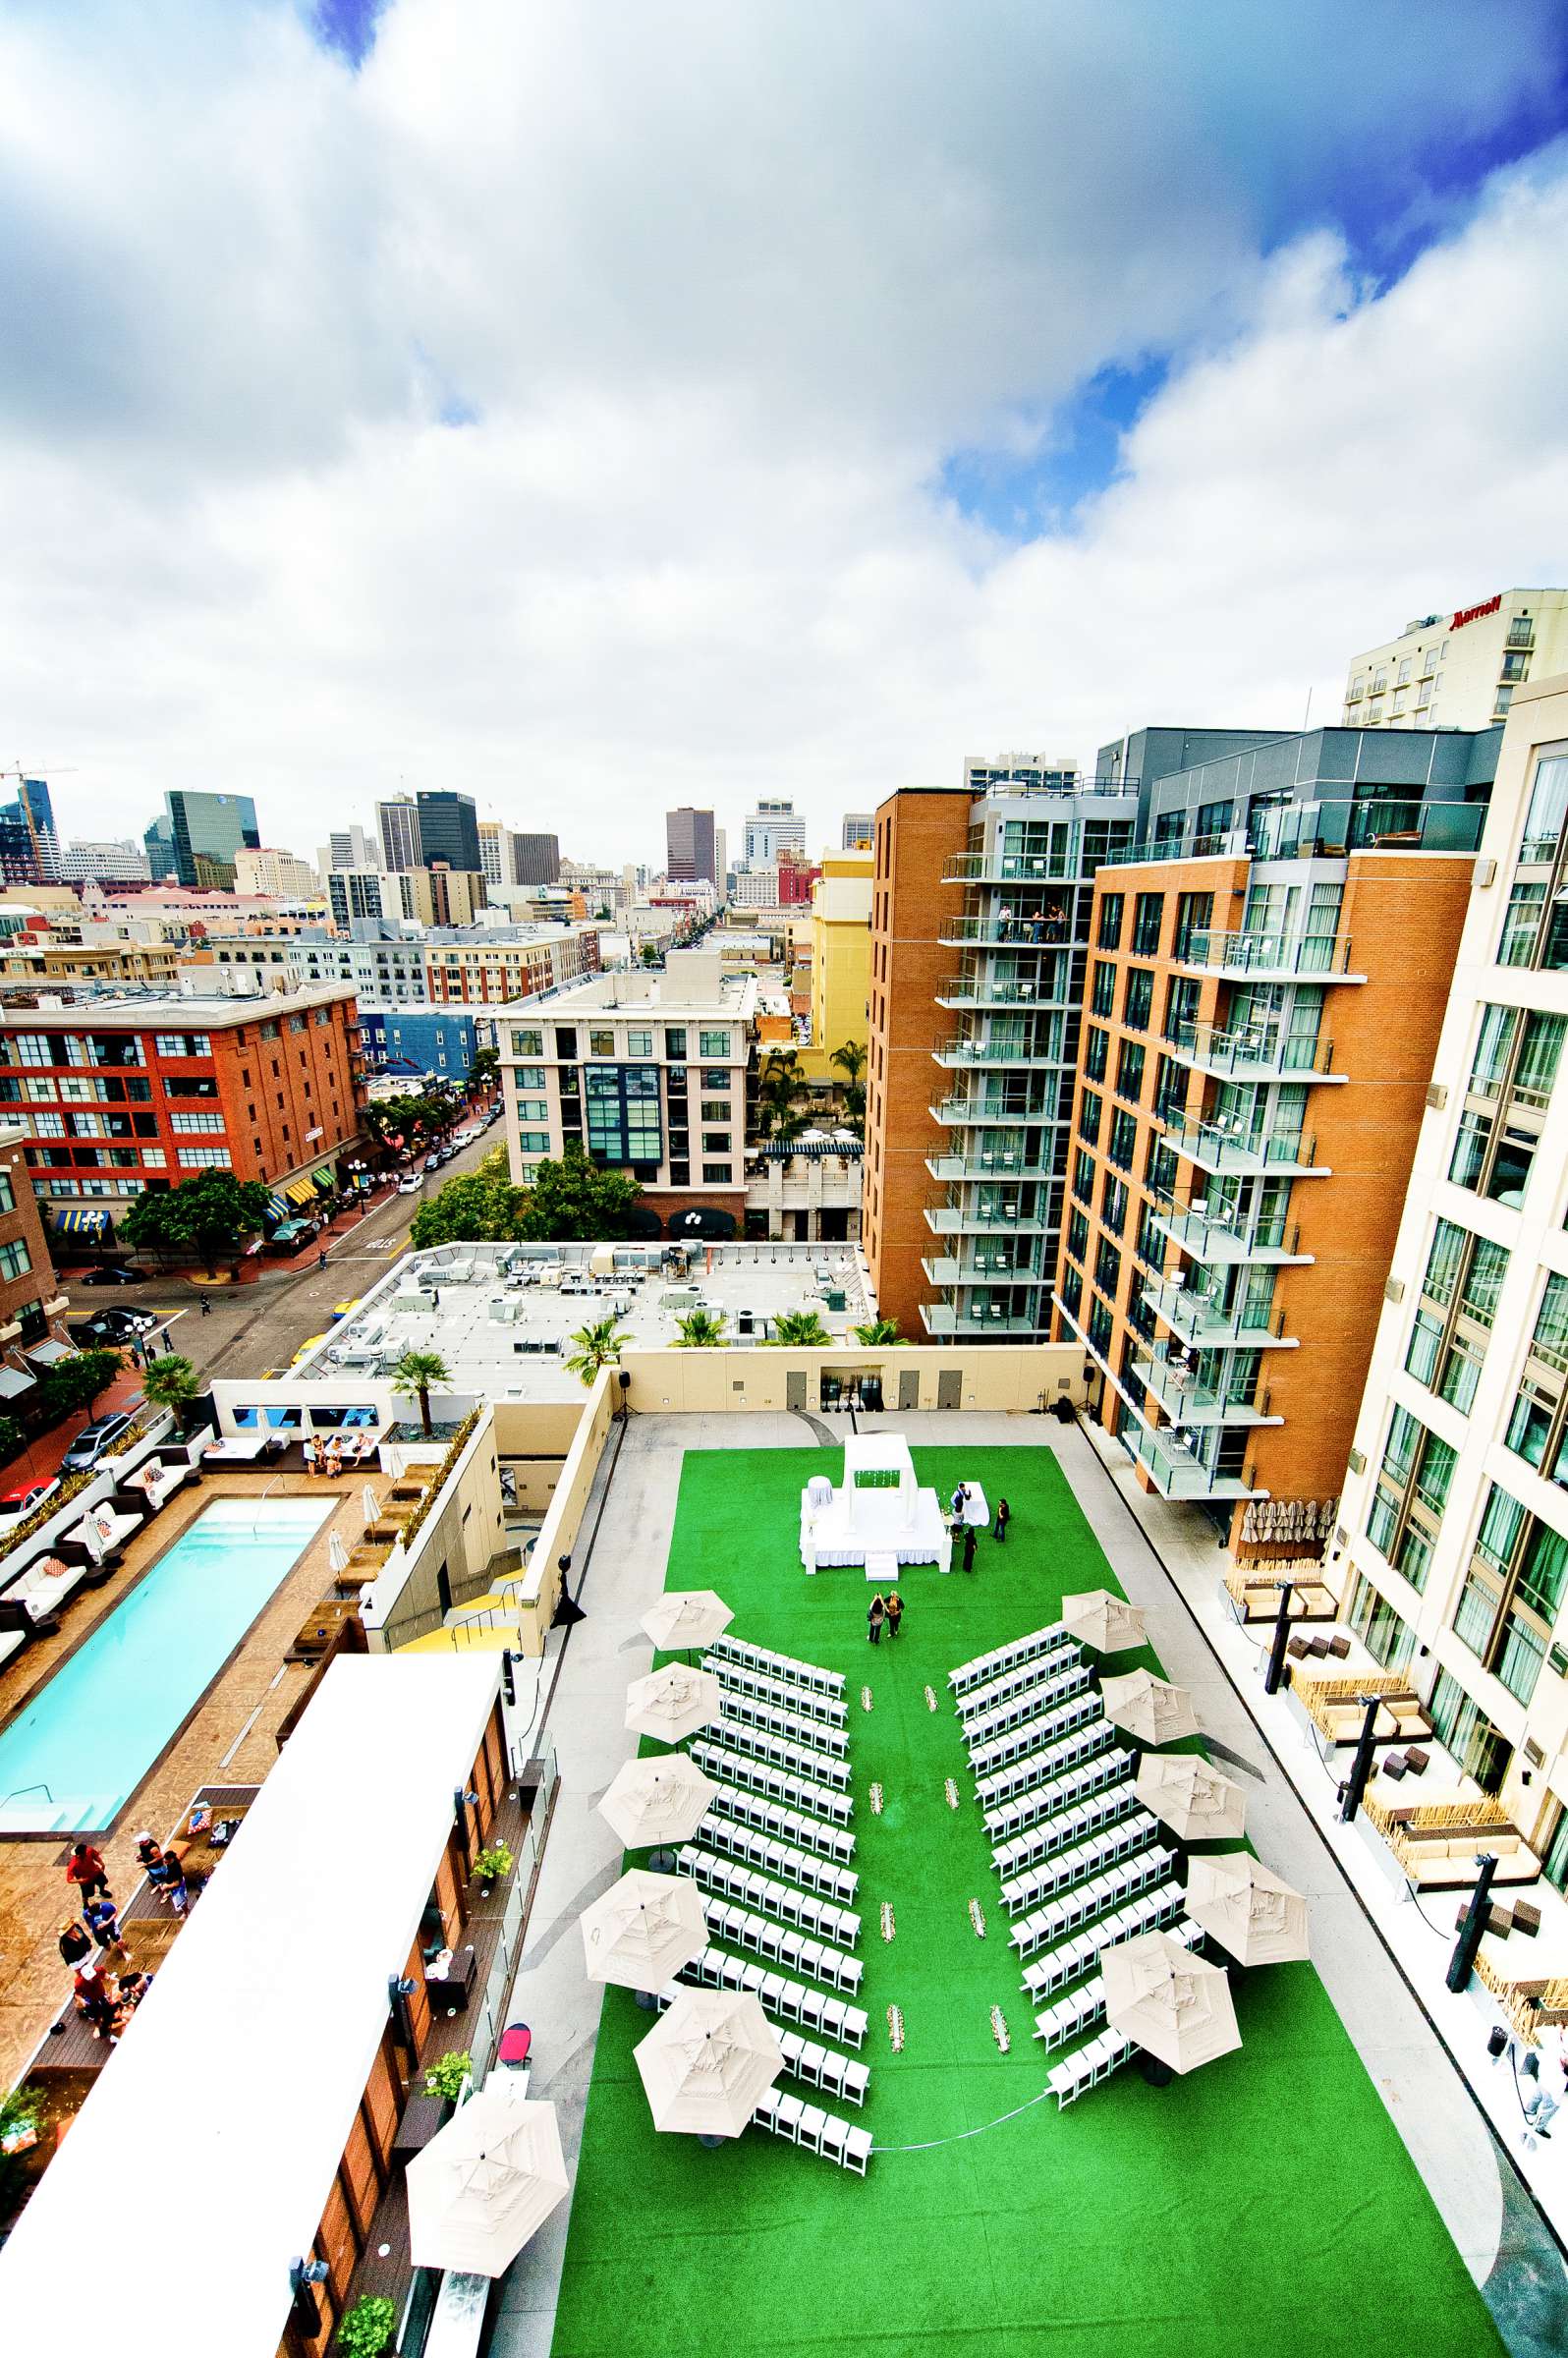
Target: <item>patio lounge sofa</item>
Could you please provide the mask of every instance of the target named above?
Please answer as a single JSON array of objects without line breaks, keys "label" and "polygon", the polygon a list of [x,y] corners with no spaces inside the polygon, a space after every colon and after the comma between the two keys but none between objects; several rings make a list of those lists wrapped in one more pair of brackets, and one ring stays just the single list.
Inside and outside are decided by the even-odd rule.
[{"label": "patio lounge sofa", "polygon": [[52,1555],[37,1559],[0,1592],[0,1629],[28,1632],[55,1624],[60,1608],[88,1581],[93,1568],[90,1561],[71,1565]]},{"label": "patio lounge sofa", "polygon": [[1397,1826],[1391,1847],[1406,1878],[1416,1888],[1427,1889],[1473,1885],[1478,1874],[1477,1861],[1483,1851],[1495,1855],[1498,1863],[1493,1884],[1528,1884],[1540,1878],[1540,1862],[1517,1827],[1505,1822],[1469,1827],[1421,1827],[1406,1824]]},{"label": "patio lounge sofa", "polygon": [[140,1494],[153,1512],[159,1510],[182,1485],[194,1476],[195,1470],[188,1462],[169,1463],[153,1458],[126,1477],[120,1487],[120,1492]]}]

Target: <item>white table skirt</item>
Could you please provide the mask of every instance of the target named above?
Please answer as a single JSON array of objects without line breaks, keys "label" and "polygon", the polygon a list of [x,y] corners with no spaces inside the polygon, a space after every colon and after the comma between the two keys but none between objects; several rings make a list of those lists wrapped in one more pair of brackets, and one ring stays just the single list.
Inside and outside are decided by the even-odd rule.
[{"label": "white table skirt", "polygon": [[[970,1483],[963,1521],[980,1529],[987,1528],[992,1518],[982,1487]],[[950,1493],[948,1499],[944,1500],[944,1512],[951,1514]]]}]

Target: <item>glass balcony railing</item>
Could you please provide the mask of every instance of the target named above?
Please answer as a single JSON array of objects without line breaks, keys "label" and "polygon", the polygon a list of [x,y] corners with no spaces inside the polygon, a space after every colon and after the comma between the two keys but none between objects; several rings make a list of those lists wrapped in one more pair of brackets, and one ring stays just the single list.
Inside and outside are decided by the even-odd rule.
[{"label": "glass balcony railing", "polygon": [[1012,1236],[1044,1236],[1050,1227],[1041,1207],[1028,1198],[992,1201],[955,1199],[950,1195],[926,1204],[924,1216],[934,1235],[944,1237],[966,1235],[985,1236],[1002,1233]]},{"label": "glass balcony railing", "polygon": [[1224,1376],[1217,1381],[1200,1376],[1198,1364],[1184,1348],[1165,1340],[1136,1350],[1135,1371],[1172,1425],[1255,1425],[1270,1422],[1270,1395],[1266,1386],[1258,1391],[1255,1383],[1244,1390],[1230,1379],[1229,1371],[1239,1363],[1220,1361]]},{"label": "glass balcony railing", "polygon": [[1067,988],[1066,962],[1054,962],[1062,965],[1060,980],[1052,967],[1034,977],[979,975],[954,976],[941,982],[935,994],[936,1003],[948,1008],[1063,1005],[1068,1003],[1063,994]]},{"label": "glass balcony railing", "polygon": [[981,1249],[971,1249],[967,1244],[952,1252],[923,1258],[922,1265],[929,1284],[944,1290],[956,1287],[1030,1284],[1039,1283],[1042,1273],[1037,1247],[1032,1255],[1028,1248],[1016,1253],[999,1252],[988,1254]]},{"label": "glass balcony railing", "polygon": [[1484,805],[1426,802],[1412,797],[1372,797],[1273,805],[1255,811],[1250,821],[1216,833],[1188,834],[1184,831],[1114,848],[1100,865],[1128,866],[1222,857],[1248,861],[1344,857],[1356,850],[1384,847],[1472,853],[1479,845],[1485,815]]},{"label": "glass balcony railing", "polygon": [[1186,1116],[1165,1124],[1164,1140],[1180,1154],[1209,1170],[1241,1175],[1267,1171],[1303,1175],[1316,1171],[1315,1137],[1295,1134],[1253,1133],[1220,1118],[1204,1122]]},{"label": "glass balcony railing", "polygon": [[1343,1081],[1345,1076],[1332,1074],[1333,1039],[1293,1035],[1283,1025],[1267,1023],[1229,1027],[1180,1022],[1167,1037],[1173,1055],[1183,1063],[1230,1077],[1259,1079],[1307,1076]]},{"label": "glass balcony railing", "polygon": [[1048,1100],[1043,1093],[1022,1101],[979,1093],[959,1093],[932,1103],[929,1109],[934,1119],[945,1126],[1006,1125],[1014,1127],[1027,1122],[1053,1121],[1057,1118],[1058,1096],[1053,1090]]},{"label": "glass balcony railing", "polygon": [[1065,1058],[1061,1045],[1010,1039],[980,1038],[959,1035],[941,1040],[931,1051],[937,1063],[950,1068],[1002,1065],[1062,1064]]},{"label": "glass balcony railing", "polygon": [[1222,1475],[1204,1464],[1201,1457],[1178,1442],[1155,1436],[1135,1426],[1128,1433],[1137,1461],[1145,1467],[1160,1495],[1171,1500],[1242,1500],[1258,1494],[1251,1466],[1241,1475]]},{"label": "glass balcony railing", "polygon": [[1175,945],[1177,962],[1227,976],[1287,979],[1299,975],[1319,976],[1326,980],[1352,980],[1350,969],[1350,940],[1336,936],[1194,929]]},{"label": "glass balcony railing", "polygon": [[922,1319],[931,1336],[944,1340],[955,1336],[1003,1338],[1043,1335],[1048,1323],[1048,1310],[1042,1301],[1036,1314],[1015,1310],[999,1300],[988,1303],[973,1302],[961,1305],[946,1303],[922,1303]]},{"label": "glass balcony railing", "polygon": [[1191,1258],[1206,1263],[1274,1263],[1313,1258],[1300,1254],[1300,1225],[1285,1214],[1260,1215],[1224,1207],[1209,1211],[1201,1202],[1183,1205],[1168,1197],[1157,1200],[1151,1216],[1156,1226]]},{"label": "glass balcony railing", "polygon": [[1193,1346],[1203,1349],[1248,1348],[1260,1349],[1287,1344],[1294,1339],[1285,1335],[1283,1310],[1250,1311],[1245,1305],[1229,1308],[1201,1289],[1183,1286],[1173,1280],[1148,1288],[1145,1298],[1154,1314]]},{"label": "glass balcony railing", "polygon": [[[962,1152],[950,1152],[925,1158],[925,1167],[933,1179],[944,1184],[986,1181],[998,1178],[1007,1181],[1051,1176],[1054,1166],[1049,1157],[1025,1145],[1001,1150],[987,1143]],[[986,1132],[986,1139],[994,1139],[994,1133]]]},{"label": "glass balcony railing", "polygon": [[1061,920],[1053,921],[1019,909],[1004,915],[999,912],[942,919],[938,926],[938,939],[945,945],[1019,946],[1068,946],[1072,938],[1070,924]]}]

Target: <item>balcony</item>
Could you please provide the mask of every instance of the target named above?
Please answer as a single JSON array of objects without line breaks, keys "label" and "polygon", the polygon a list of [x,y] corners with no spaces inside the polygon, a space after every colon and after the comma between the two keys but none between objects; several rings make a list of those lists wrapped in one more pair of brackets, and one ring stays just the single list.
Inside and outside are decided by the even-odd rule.
[{"label": "balcony", "polygon": [[1175,963],[1204,972],[1256,981],[1288,981],[1300,977],[1316,977],[1326,982],[1361,983],[1368,978],[1350,970],[1351,941],[1333,936],[1195,929],[1176,945]]},{"label": "balcony", "polygon": [[943,981],[935,994],[936,1004],[954,1010],[975,1007],[1030,1007],[1068,1003],[1054,999],[1051,985],[1041,980],[986,976],[956,976]]},{"label": "balcony", "polygon": [[1311,1079],[1341,1085],[1349,1076],[1332,1071],[1333,1041],[1327,1039],[1313,1039],[1291,1036],[1283,1025],[1268,1024],[1224,1028],[1214,1025],[1180,1023],[1167,1039],[1171,1054],[1180,1062],[1211,1075],[1235,1080]]},{"label": "balcony", "polygon": [[948,918],[939,923],[937,939],[944,944],[961,946],[1060,947],[1071,946],[1071,927],[1064,922],[1036,921],[1016,915],[1004,922],[994,915]]},{"label": "balcony", "polygon": [[1181,1155],[1212,1173],[1243,1175],[1267,1173],[1297,1176],[1328,1176],[1328,1167],[1316,1163],[1315,1137],[1248,1133],[1221,1121],[1200,1122],[1189,1116],[1166,1123],[1165,1141]]},{"label": "balcony", "polygon": [[1222,1476],[1208,1469],[1195,1453],[1161,1435],[1160,1439],[1135,1426],[1128,1434],[1137,1462],[1146,1469],[1157,1493],[1170,1500],[1191,1500],[1238,1501],[1268,1494],[1259,1489],[1250,1478],[1252,1468],[1240,1477]]},{"label": "balcony", "polygon": [[925,1167],[934,1180],[947,1185],[1001,1179],[1005,1181],[1052,1176],[1052,1161],[1025,1149],[1003,1151],[984,1150],[969,1154],[950,1153],[925,1157]]},{"label": "balcony", "polygon": [[1049,1223],[1033,1208],[1020,1210],[1016,1205],[1009,1210],[990,1205],[977,1205],[966,1207],[945,1200],[925,1206],[924,1217],[933,1234],[942,1237],[976,1234],[981,1235],[1003,1233],[1012,1236],[1042,1236],[1048,1233]]},{"label": "balcony", "polygon": [[1183,1428],[1281,1425],[1284,1419],[1269,1413],[1269,1394],[1265,1386],[1259,1403],[1233,1396],[1224,1384],[1201,1381],[1191,1361],[1174,1358],[1168,1340],[1137,1349],[1134,1368],[1148,1392],[1172,1424]]},{"label": "balcony", "polygon": [[944,1126],[964,1127],[992,1124],[1016,1128],[1027,1123],[1055,1122],[1059,1117],[1055,1095],[1052,1092],[1052,1102],[1048,1107],[1042,1097],[1031,1104],[1023,1105],[982,1095],[958,1095],[931,1103],[928,1109],[933,1119]]},{"label": "balcony", "polygon": [[1154,1225],[1188,1256],[1206,1264],[1296,1265],[1313,1263],[1314,1255],[1300,1253],[1300,1225],[1279,1214],[1263,1218],[1243,1213],[1207,1212],[1200,1202],[1185,1207],[1167,1199],[1156,1206],[1151,1215]]},{"label": "balcony", "polygon": [[1042,1305],[1040,1317],[1010,1313],[1002,1303],[962,1308],[949,1303],[922,1303],[921,1316],[928,1333],[935,1339],[974,1338],[984,1336],[999,1339],[1034,1338],[1041,1335],[1049,1320]]},{"label": "balcony", "polygon": [[945,1289],[961,1286],[1021,1285],[1032,1286],[1042,1282],[1037,1255],[1013,1256],[1004,1247],[988,1254],[983,1249],[975,1248],[955,1254],[945,1254],[921,1262],[929,1284]]},{"label": "balcony", "polygon": [[965,1069],[976,1066],[1062,1065],[1065,1060],[1062,1049],[1049,1050],[1034,1042],[1005,1039],[978,1040],[965,1036],[953,1036],[939,1042],[932,1050],[933,1059],[946,1069]]},{"label": "balcony", "polygon": [[1283,1334],[1283,1312],[1256,1321],[1244,1310],[1230,1311],[1214,1303],[1204,1292],[1169,1281],[1148,1288],[1145,1298],[1150,1310],[1195,1349],[1294,1349],[1300,1339]]},{"label": "balcony", "polygon": [[951,856],[943,863],[942,882],[1042,885],[1076,880],[1077,870],[1069,855],[1055,857],[1005,855],[996,846],[989,850]]}]

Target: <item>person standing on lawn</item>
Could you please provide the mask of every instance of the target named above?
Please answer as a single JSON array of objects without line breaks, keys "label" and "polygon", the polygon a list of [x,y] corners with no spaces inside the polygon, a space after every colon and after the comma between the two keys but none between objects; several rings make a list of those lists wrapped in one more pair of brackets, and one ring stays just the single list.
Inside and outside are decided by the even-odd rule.
[{"label": "person standing on lawn", "polygon": [[993,1538],[999,1543],[1005,1543],[1008,1525],[1011,1519],[1011,1510],[1005,1497],[1000,1497],[998,1501],[993,1529]]},{"label": "person standing on lawn", "polygon": [[886,1608],[882,1596],[878,1593],[873,1596],[868,1610],[868,1642],[873,1646],[879,1644],[883,1625],[886,1618]]},{"label": "person standing on lawn", "polygon": [[898,1638],[905,1607],[901,1593],[895,1590],[889,1593],[885,1608],[887,1625],[890,1642]]},{"label": "person standing on lawn", "polygon": [[977,1532],[974,1525],[966,1525],[965,1529],[963,1552],[963,1568],[966,1573],[974,1573],[977,1540]]}]

